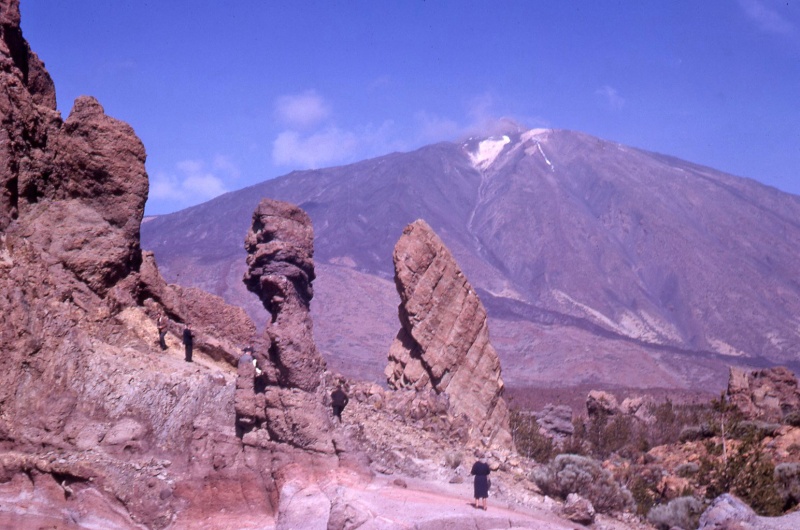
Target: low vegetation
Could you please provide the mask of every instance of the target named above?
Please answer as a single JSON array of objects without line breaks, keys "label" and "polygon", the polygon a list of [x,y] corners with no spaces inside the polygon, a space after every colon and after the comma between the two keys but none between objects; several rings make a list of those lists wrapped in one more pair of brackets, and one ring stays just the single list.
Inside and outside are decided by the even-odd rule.
[{"label": "low vegetation", "polygon": [[[634,509],[657,528],[694,528],[699,516],[711,500],[726,492],[734,494],[752,507],[759,515],[777,516],[795,508],[800,502],[800,462],[778,462],[767,442],[779,433],[781,424],[748,421],[722,397],[706,404],[677,405],[668,400],[648,407],[645,421],[630,414],[599,413],[574,419],[574,434],[556,443],[540,431],[534,414],[514,409],[511,416],[512,433],[519,453],[542,464],[533,471],[531,478],[545,494],[564,499],[570,493],[576,493],[590,500],[598,512],[612,512],[624,509]],[[785,417],[783,424],[794,426],[800,424],[796,414]]]}]

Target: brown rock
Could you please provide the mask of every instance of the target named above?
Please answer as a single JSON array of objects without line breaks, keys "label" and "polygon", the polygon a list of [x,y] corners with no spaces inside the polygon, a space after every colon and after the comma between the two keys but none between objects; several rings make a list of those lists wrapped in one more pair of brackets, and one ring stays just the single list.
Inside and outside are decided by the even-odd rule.
[{"label": "brown rock", "polygon": [[575,493],[570,493],[567,497],[562,510],[563,516],[567,519],[580,524],[587,525],[594,523],[595,513],[596,513],[592,503],[588,500]]},{"label": "brown rock", "polygon": [[244,281],[248,289],[257,294],[272,317],[267,330],[270,345],[269,358],[278,370],[280,385],[312,391],[318,387],[325,364],[314,343],[312,323],[309,311],[309,304],[313,295],[312,282],[315,278],[313,263],[313,230],[309,216],[297,207],[283,202],[264,199],[253,214],[253,225],[245,240],[248,270],[245,274]]},{"label": "brown rock", "polygon": [[508,424],[508,409],[502,397],[504,388],[499,360],[490,342],[486,313],[478,297],[442,241],[424,221],[419,220],[406,227],[394,250],[395,282],[401,301],[399,312],[401,328],[389,351],[389,363],[385,371],[391,388],[433,388],[436,392],[449,394],[455,414],[465,414],[477,428],[471,435],[472,440],[482,439],[502,447],[512,445]]},{"label": "brown rock", "polygon": [[[253,325],[218,299],[165,285],[151,256],[143,257],[139,245],[139,229],[148,188],[144,148],[130,126],[105,115],[97,100],[80,97],[65,122],[56,109],[52,81],[21,35],[17,1],[0,0],[0,203],[0,397],[2,446],[2,476],[11,487],[0,486],[0,503],[7,504],[24,488],[29,494],[29,513],[43,513],[41,521],[0,511],[1,527],[59,526],[68,510],[77,526],[165,528],[177,517],[202,512],[222,484],[239,494],[227,500],[228,510],[247,509],[248,499],[259,500],[249,509],[268,517],[274,510],[269,497],[275,493],[271,455],[264,450],[245,459],[246,449],[233,431],[233,369],[211,363],[200,354],[196,365],[185,364],[176,332],[190,319],[198,332],[198,353],[237,358],[226,336],[234,326],[247,335]],[[168,351],[156,347],[155,312],[164,310],[171,323]]]},{"label": "brown rock", "polygon": [[586,401],[586,405],[587,411],[590,417],[602,414],[607,415],[613,415],[620,412],[619,406],[616,398],[611,394],[604,391],[593,390],[589,392]]},{"label": "brown rock", "polygon": [[244,431],[264,428],[271,439],[315,452],[332,453],[333,449],[328,416],[323,408],[320,384],[325,366],[314,342],[309,306],[313,293],[311,282],[314,278],[313,253],[313,231],[310,219],[302,210],[291,204],[264,199],[253,214],[253,225],[245,240],[248,269],[243,280],[248,288],[260,297],[271,318],[266,330],[268,352],[253,351],[256,364],[252,372],[247,366],[248,358],[240,361],[237,382],[236,412],[238,425]]},{"label": "brown rock", "polygon": [[767,421],[781,421],[786,414],[793,411],[800,411],[800,393],[795,375],[788,369],[784,367],[779,367],[750,371],[735,367],[730,367],[728,390],[729,400],[742,411],[748,419],[757,419]]}]

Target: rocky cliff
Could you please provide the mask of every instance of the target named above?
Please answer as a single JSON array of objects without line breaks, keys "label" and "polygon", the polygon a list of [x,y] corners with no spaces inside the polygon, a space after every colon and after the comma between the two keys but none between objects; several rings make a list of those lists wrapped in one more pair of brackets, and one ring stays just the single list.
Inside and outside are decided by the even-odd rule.
[{"label": "rocky cliff", "polygon": [[[65,121],[56,109],[54,86],[43,65],[21,36],[18,1],[0,1],[0,221],[0,449],[0,526],[31,528],[55,523],[71,527],[86,524],[110,528],[146,527],[159,528],[213,514],[221,508],[247,510],[269,517],[276,509],[270,452],[250,455],[234,433],[233,366],[242,343],[248,343],[255,328],[245,313],[200,290],[169,285],[161,278],[152,255],[140,251],[139,230],[148,190],[144,147],[130,126],[106,115],[95,98],[79,97]],[[179,335],[187,321],[195,325],[196,364],[184,363]],[[158,348],[155,319],[163,311],[169,322],[165,352]],[[240,494],[231,497],[217,492],[231,483]]]},{"label": "rocky cliff", "polygon": [[386,371],[389,386],[395,388],[432,389],[450,396],[454,410],[470,419],[476,428],[472,438],[485,437],[485,443],[508,447],[511,443],[508,424],[508,410],[502,396],[504,388],[499,359],[490,341],[486,313],[476,293],[441,240],[424,221],[419,220],[406,227],[394,250],[395,281],[401,300],[399,311],[401,328],[388,353],[389,361]]}]

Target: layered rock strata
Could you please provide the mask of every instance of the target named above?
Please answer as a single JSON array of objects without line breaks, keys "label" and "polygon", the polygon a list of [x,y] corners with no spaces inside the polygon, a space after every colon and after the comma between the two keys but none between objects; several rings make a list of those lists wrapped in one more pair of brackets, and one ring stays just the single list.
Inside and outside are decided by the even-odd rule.
[{"label": "layered rock strata", "polygon": [[437,235],[424,221],[419,220],[406,227],[394,250],[395,282],[401,301],[399,308],[401,328],[388,353],[389,363],[386,369],[387,381],[391,388],[431,389],[448,394],[455,412],[469,418],[473,425],[470,439],[503,447],[511,446],[508,409],[502,396],[504,388],[499,359],[490,341],[485,309],[451,254]]},{"label": "layered rock strata", "polygon": [[325,453],[333,452],[328,415],[322,405],[322,395],[317,391],[326,365],[315,345],[309,305],[313,295],[312,283],[315,278],[313,260],[313,227],[307,214],[294,205],[264,198],[254,212],[252,227],[246,236],[247,266],[244,281],[248,289],[258,295],[271,317],[266,329],[266,351],[256,348],[239,363],[236,399],[237,422],[245,440],[272,439],[299,447]]}]

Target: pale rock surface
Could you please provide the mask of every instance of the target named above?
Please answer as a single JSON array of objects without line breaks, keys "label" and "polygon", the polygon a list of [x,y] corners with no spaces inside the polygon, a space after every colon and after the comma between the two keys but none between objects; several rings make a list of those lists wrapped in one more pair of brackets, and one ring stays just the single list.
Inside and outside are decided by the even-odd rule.
[{"label": "pale rock surface", "polygon": [[389,362],[386,371],[389,386],[393,388],[433,389],[438,393],[447,393],[457,414],[463,414],[475,427],[469,438],[501,447],[510,447],[512,443],[508,425],[509,415],[503,396],[504,387],[498,355],[490,343],[486,313],[478,297],[449,251],[431,228],[421,219],[406,227],[394,250],[395,282],[401,301],[399,311],[401,328],[389,351]]},{"label": "pale rock surface", "polygon": [[594,521],[595,515],[595,510],[590,501],[575,493],[570,493],[567,497],[562,510],[562,515],[567,519],[583,525],[589,525]]},{"label": "pale rock surface", "polygon": [[746,504],[735,496],[730,494],[723,494],[715,499],[701,516],[699,522],[698,530],[795,530],[800,527],[800,512],[796,512],[779,517],[760,517]]}]

